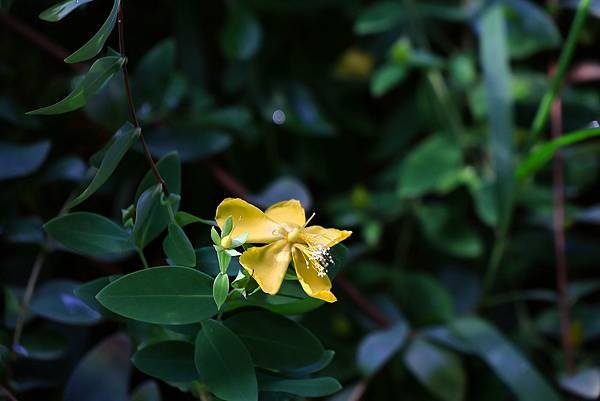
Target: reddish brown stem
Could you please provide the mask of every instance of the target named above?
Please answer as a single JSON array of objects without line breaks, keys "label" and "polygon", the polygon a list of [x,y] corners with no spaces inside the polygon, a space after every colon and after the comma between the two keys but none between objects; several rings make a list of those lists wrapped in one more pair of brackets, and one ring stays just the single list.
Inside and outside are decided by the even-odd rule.
[{"label": "reddish brown stem", "polygon": [[[556,279],[559,298],[558,302],[560,319],[562,345],[567,373],[572,374],[575,369],[571,331],[571,324],[568,294],[568,279],[566,255],[566,244],[564,228],[565,224],[564,185],[563,162],[563,156],[561,151],[557,151],[554,156],[553,165],[553,229],[555,250],[556,268]],[[561,99],[559,95],[552,105],[551,114],[551,129],[552,137],[556,138],[560,137],[562,129],[562,122]]]},{"label": "reddish brown stem", "polygon": [[375,307],[368,299],[364,297],[356,287],[341,274],[336,277],[335,282],[340,289],[342,289],[357,306],[361,311],[382,328],[387,328],[391,324],[388,318]]},{"label": "reddish brown stem", "polygon": [[166,183],[161,175],[151,154],[142,132],[141,131],[141,127],[137,115],[132,93],[129,75],[127,65],[127,60],[125,52],[124,27],[124,15],[122,1],[119,6],[118,23],[117,21],[118,31],[118,36],[119,52],[122,57],[126,59],[125,63],[122,68],[125,88],[130,116],[133,121],[136,128],[140,128],[140,140],[143,150],[145,156],[157,181],[161,186],[164,194],[168,197],[169,193]]},{"label": "reddish brown stem", "polygon": [[5,387],[4,386],[0,386],[0,394],[2,394],[10,401],[18,401],[16,397]]},{"label": "reddish brown stem", "polygon": [[357,383],[353,390],[348,399],[348,401],[360,401],[366,391],[368,383],[367,380],[361,380],[361,381]]},{"label": "reddish brown stem", "polygon": [[[4,25],[28,39],[38,47],[45,51],[58,61],[63,62],[65,58],[69,56],[69,52],[68,52],[44,35],[32,28],[15,17],[5,12],[0,12],[0,20]],[[67,64],[70,68],[79,73],[84,70],[83,66],[76,64]]]},{"label": "reddish brown stem", "polygon": [[248,198],[251,193],[232,176],[215,162],[209,160],[204,163],[214,177],[221,185],[224,189],[228,191],[232,194],[239,197],[244,198]]}]

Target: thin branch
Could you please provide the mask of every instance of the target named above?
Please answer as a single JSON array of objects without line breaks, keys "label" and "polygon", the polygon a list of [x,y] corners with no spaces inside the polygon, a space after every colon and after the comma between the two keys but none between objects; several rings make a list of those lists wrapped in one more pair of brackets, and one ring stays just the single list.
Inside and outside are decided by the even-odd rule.
[{"label": "thin branch", "polygon": [[9,401],[18,401],[16,397],[5,387],[0,385],[0,389],[1,393],[0,394],[2,394],[7,397]]},{"label": "thin branch", "polygon": [[[16,321],[12,344],[12,355],[14,356],[19,346],[27,314],[28,313],[30,304],[40,273],[45,261],[46,257],[50,250],[51,244],[50,238],[46,235],[33,265],[32,270],[27,283],[26,288]],[[68,211],[68,205],[72,199],[76,196],[77,189],[70,193],[56,216],[61,216]]]},{"label": "thin branch", "polygon": [[[571,333],[571,324],[569,303],[568,296],[568,279],[566,255],[566,244],[564,228],[565,224],[564,183],[563,164],[563,156],[561,151],[557,151],[554,156],[553,165],[553,227],[556,267],[556,280],[557,284],[562,346],[564,355],[566,370],[568,374],[574,373],[575,368],[573,352],[573,343]],[[559,94],[552,104],[551,115],[551,130],[553,138],[560,137],[562,129],[562,121],[561,98]]]},{"label": "thin branch", "polygon": [[[152,156],[141,129],[133,99],[129,75],[126,61],[122,68],[123,71],[124,83],[128,104],[129,112],[136,128],[140,128],[140,140],[143,150],[145,156],[158,183],[161,185],[163,193],[167,196],[169,195],[167,185],[160,173]],[[124,21],[123,2],[121,2],[119,6],[118,23],[117,21],[118,31],[119,52],[123,58],[127,59],[125,51],[124,28]]]},{"label": "thin branch", "polygon": [[[11,30],[18,33],[29,40],[39,48],[45,51],[58,61],[63,62],[65,58],[69,56],[69,52],[41,33],[31,27],[17,18],[5,12],[0,12],[0,21]],[[66,64],[76,72],[80,73],[84,71],[84,67],[79,64]]]},{"label": "thin branch", "polygon": [[368,382],[367,380],[360,380],[354,388],[348,399],[348,401],[360,401],[365,393],[367,388]]},{"label": "thin branch", "polygon": [[338,287],[343,290],[359,309],[378,325],[383,328],[388,328],[391,324],[390,320],[382,313],[365,297],[362,294],[356,287],[341,274],[336,277],[335,282]]},{"label": "thin branch", "polygon": [[16,353],[20,345],[20,341],[29,307],[35,288],[40,273],[48,253],[49,242],[46,238],[34,262],[31,273],[28,280],[17,318],[12,343],[12,349],[13,355]]},{"label": "thin branch", "polygon": [[219,182],[224,189],[228,191],[232,194],[239,197],[243,198],[247,198],[250,196],[250,192],[231,175],[216,163],[210,160],[205,162],[206,166],[212,174],[215,179]]}]

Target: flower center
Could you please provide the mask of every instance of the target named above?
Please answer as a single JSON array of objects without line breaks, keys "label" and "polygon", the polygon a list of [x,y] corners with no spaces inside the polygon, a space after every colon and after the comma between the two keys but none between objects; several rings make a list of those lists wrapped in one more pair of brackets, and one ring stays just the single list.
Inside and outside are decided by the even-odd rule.
[{"label": "flower center", "polygon": [[322,245],[315,246],[309,246],[308,251],[304,254],[307,256],[306,261],[306,267],[309,268],[311,267],[315,269],[319,277],[324,277],[327,275],[329,266],[335,263],[330,251],[330,248]]},{"label": "flower center", "polygon": [[298,242],[298,240],[300,236],[300,232],[301,232],[299,228],[295,228],[288,232],[287,237],[288,242],[293,243]]}]

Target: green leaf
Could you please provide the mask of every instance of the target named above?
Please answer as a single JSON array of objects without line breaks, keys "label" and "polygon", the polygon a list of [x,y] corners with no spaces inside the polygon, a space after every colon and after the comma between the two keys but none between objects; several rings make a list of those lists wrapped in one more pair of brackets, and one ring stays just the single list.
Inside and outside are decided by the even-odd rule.
[{"label": "green leaf", "polygon": [[[150,49],[138,63],[135,70],[135,79],[133,83],[134,92],[137,98],[144,102],[145,108],[148,106],[152,109],[158,108],[166,93],[170,78],[174,71],[176,60],[176,44],[172,37],[163,40]],[[156,110],[148,110],[151,113]]]},{"label": "green leaf", "polygon": [[120,0],[114,0],[113,6],[108,17],[99,30],[94,36],[79,49],[69,56],[64,61],[67,63],[75,63],[88,60],[96,56],[102,49],[108,37],[112,31],[116,22],[120,4]]},{"label": "green leaf", "polygon": [[65,389],[63,401],[127,401],[131,366],[129,359],[131,347],[128,337],[123,334],[116,334],[106,339],[86,354],[81,360],[71,375]]},{"label": "green leaf", "polygon": [[165,238],[163,245],[164,252],[173,264],[183,266],[192,267],[196,267],[196,257],[194,249],[189,239],[181,227],[175,224],[169,224],[168,229],[168,234]]},{"label": "green leaf", "polygon": [[76,288],[73,293],[89,307],[98,312],[104,316],[109,317],[114,320],[118,320],[119,316],[111,312],[100,304],[96,298],[96,296],[103,288],[107,286],[119,276],[112,276],[110,277],[102,277],[85,283]]},{"label": "green leaf", "polygon": [[372,77],[371,86],[371,92],[374,97],[379,97],[388,92],[403,81],[407,74],[407,68],[394,63],[388,63],[377,70]]},{"label": "green leaf", "polygon": [[552,16],[533,2],[528,0],[513,0],[505,4],[505,12],[506,18],[509,24],[508,35],[508,45],[511,57],[525,58],[541,51],[558,47],[561,43],[561,37],[559,32],[553,21]]},{"label": "green leaf", "polygon": [[29,175],[39,169],[48,155],[51,147],[50,141],[41,141],[28,145],[16,145],[8,142],[0,141],[0,160],[3,160],[0,164],[0,180],[17,178]]},{"label": "green leaf", "polygon": [[279,314],[288,315],[299,315],[315,309],[323,305],[324,301],[314,298],[308,297],[297,282],[292,282],[285,280],[277,295],[272,295],[266,294],[261,291],[255,293],[244,299],[241,295],[236,299],[230,299],[225,306],[224,310],[229,311],[244,307],[259,307]]},{"label": "green leaf", "polygon": [[570,376],[565,374],[560,377],[560,385],[563,389],[583,398],[593,400],[597,399],[600,395],[600,369],[596,368],[590,368],[581,370]]},{"label": "green leaf", "polygon": [[232,216],[228,216],[226,220],[222,229],[222,236],[225,236],[230,234],[233,228],[233,221]]},{"label": "green leaf", "polygon": [[[207,247],[203,247],[196,249],[197,268],[203,272],[211,276],[215,276],[221,272],[216,251],[212,245]],[[236,276],[237,274],[242,268],[239,262],[239,258],[232,258],[226,273],[231,276]]]},{"label": "green leaf", "polygon": [[137,369],[153,377],[159,378],[164,381],[181,382],[195,381],[198,377],[194,362],[194,345],[190,343],[182,341],[164,341],[151,344],[140,349],[132,356],[132,362]]},{"label": "green leaf", "polygon": [[239,337],[221,323],[213,320],[204,320],[202,324],[202,329],[198,334],[196,340],[195,363],[201,379],[216,396],[226,401],[258,401],[258,389],[256,375],[250,354]]},{"label": "green leaf", "polygon": [[[165,181],[170,192],[176,194],[181,194],[181,161],[177,152],[176,151],[172,151],[161,157],[156,164],[158,170]],[[147,170],[149,171],[145,174],[136,191],[135,199],[139,199],[143,192],[157,184],[156,178],[152,170]]]},{"label": "green leaf", "polygon": [[79,7],[94,0],[67,0],[50,7],[41,13],[39,14],[39,18],[46,21],[51,22],[56,22],[61,20],[73,11]]},{"label": "green leaf", "polygon": [[[142,248],[158,236],[171,222],[169,212],[161,203],[161,187],[157,189],[156,179],[152,171],[148,171],[138,186],[136,193],[137,205],[136,207],[138,218],[141,207],[144,215],[141,219],[136,218],[136,224],[138,224],[138,231],[134,231],[136,240],[136,244]],[[171,194],[179,195],[181,191],[181,162],[177,152],[169,152],[157,162],[157,168],[165,181]],[[176,212],[180,206],[178,201],[170,207]],[[144,192],[147,192],[143,200],[141,199]]]},{"label": "green leaf", "polygon": [[446,136],[440,135],[434,135],[417,145],[404,160],[399,173],[398,194],[402,197],[418,197],[431,192],[445,193],[454,188],[458,182],[454,179],[461,166],[462,160],[461,149]]},{"label": "green leaf", "polygon": [[217,275],[213,284],[213,298],[219,310],[226,300],[229,292],[229,279],[227,274],[222,272]]},{"label": "green leaf", "polygon": [[72,208],[80,204],[100,188],[110,177],[117,167],[119,163],[137,138],[140,136],[141,132],[140,128],[135,128],[129,123],[125,123],[114,135],[110,145],[103,156],[102,161],[94,177],[86,189],[69,203],[69,208]]},{"label": "green leaf", "polygon": [[136,387],[132,393],[130,397],[129,401],[161,401],[160,389],[156,382],[152,380],[147,380]]},{"label": "green leaf", "polygon": [[232,3],[232,7],[229,13],[224,30],[221,36],[221,42],[225,55],[229,58],[235,60],[247,60],[256,54],[261,45],[263,33],[260,23],[254,15],[250,11],[236,3]]},{"label": "green leaf", "polygon": [[67,339],[58,332],[49,330],[39,330],[34,332],[25,332],[22,337],[20,345],[17,349],[18,354],[25,358],[35,360],[41,360],[46,361],[55,360],[64,356],[68,350],[69,345]]},{"label": "green leaf", "polygon": [[133,238],[138,249],[142,249],[163,230],[166,225],[161,224],[164,217],[164,213],[165,207],[160,202],[162,191],[161,184],[157,184],[143,192],[137,202],[136,209],[136,216],[133,231]]},{"label": "green leaf", "polygon": [[215,226],[216,222],[213,220],[209,220],[200,218],[184,211],[180,211],[175,214],[175,219],[177,223],[180,227],[184,227],[190,224],[196,223],[200,223],[205,224],[211,226]]},{"label": "green leaf", "polygon": [[171,152],[176,149],[182,161],[187,162],[205,159],[221,152],[230,146],[232,141],[229,135],[223,132],[214,130],[200,130],[196,127],[183,126],[181,127],[163,127],[155,129],[145,135],[147,143],[153,156],[161,157]]},{"label": "green leaf", "polygon": [[372,376],[402,347],[409,334],[409,328],[407,324],[401,321],[389,328],[373,332],[363,338],[358,348],[357,355],[357,366],[364,376]]},{"label": "green leaf", "polygon": [[131,240],[129,232],[119,225],[103,216],[97,214],[86,212],[75,212],[56,217],[45,224],[44,229],[50,236],[64,246],[78,253],[91,256],[104,256],[107,254],[122,254],[135,250],[134,244]]},{"label": "green leaf", "polygon": [[214,315],[217,311],[212,295],[212,278],[196,270],[184,267],[167,266],[146,269],[126,275],[113,282],[97,294],[97,300],[105,307],[113,312],[131,319],[150,323],[179,325],[198,322]]},{"label": "green leaf", "polygon": [[51,320],[67,324],[88,325],[92,325],[96,323],[101,319],[101,315],[97,312],[89,307],[82,301],[73,294],[74,290],[79,287],[80,283],[68,280],[54,280],[45,283],[36,291],[31,302],[31,311],[36,314]]},{"label": "green leaf", "polygon": [[270,392],[279,392],[296,395],[303,397],[324,397],[335,393],[343,388],[336,379],[331,377],[325,377],[298,379],[281,378],[269,375],[261,375],[259,378],[259,386],[261,391]]},{"label": "green leaf", "polygon": [[467,342],[475,353],[485,361],[496,374],[512,391],[520,401],[560,401],[561,399],[554,389],[547,383],[543,377],[515,347],[509,342],[493,327],[483,320],[476,318],[464,318],[454,322],[451,327],[455,334]]},{"label": "green leaf", "polygon": [[498,212],[500,229],[504,230],[508,223],[512,211],[514,192],[514,170],[513,129],[514,131],[512,97],[510,91],[511,72],[510,71],[505,20],[501,3],[495,3],[483,11],[481,15],[480,50],[481,63],[484,75],[486,100],[490,130],[489,150],[492,169],[495,178],[494,191]]},{"label": "green leaf", "polygon": [[290,370],[299,369],[319,362],[323,357],[325,351],[317,338],[306,329],[294,321],[282,316],[273,313],[262,311],[249,311],[235,315],[223,323],[238,335],[249,351],[255,364],[263,368],[279,370]]},{"label": "green leaf", "polygon": [[403,310],[407,315],[411,322],[422,325],[449,322],[454,316],[454,307],[451,296],[446,288],[430,275],[423,273],[410,272],[402,275],[398,280],[396,292],[401,304]]},{"label": "green leaf", "polygon": [[120,69],[125,62],[125,58],[114,56],[109,56],[98,59],[94,62],[87,73],[77,83],[72,91],[63,99],[55,104],[37,109],[26,113],[28,115],[48,115],[61,114],[76,110],[84,106]]},{"label": "green leaf", "polygon": [[359,35],[363,35],[384,32],[390,30],[403,22],[406,18],[406,9],[402,4],[386,1],[385,1],[375,3],[358,17],[354,26],[354,31]]},{"label": "green leaf", "polygon": [[449,351],[444,350],[422,339],[418,338],[411,342],[404,355],[404,361],[407,367],[424,386],[437,398],[444,401],[463,401],[465,393],[465,372],[460,360],[457,356]]},{"label": "green leaf", "polygon": [[449,209],[441,204],[432,204],[417,207],[417,216],[421,224],[425,236],[438,248],[455,256],[463,258],[474,258],[480,256],[483,251],[483,244],[478,232],[473,229],[466,221],[466,217],[461,217],[461,213]]},{"label": "green leaf", "polygon": [[516,178],[520,183],[532,176],[548,162],[558,150],[566,146],[600,135],[600,129],[586,129],[568,133],[534,148],[527,158],[519,164],[516,173]]}]

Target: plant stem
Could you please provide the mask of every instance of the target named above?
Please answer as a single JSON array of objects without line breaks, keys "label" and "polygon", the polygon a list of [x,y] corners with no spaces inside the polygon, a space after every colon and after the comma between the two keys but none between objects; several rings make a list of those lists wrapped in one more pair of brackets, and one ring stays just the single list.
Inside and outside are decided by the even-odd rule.
[{"label": "plant stem", "polygon": [[[573,345],[571,333],[571,324],[568,294],[568,280],[566,254],[566,244],[564,228],[565,209],[564,200],[564,190],[563,157],[561,151],[557,151],[554,156],[553,165],[553,229],[556,264],[556,276],[561,333],[561,340],[565,363],[566,370],[568,374],[574,373],[575,367],[573,353]],[[559,95],[554,101],[552,105],[551,116],[551,130],[553,138],[557,138],[561,136],[562,125],[561,99]]]},{"label": "plant stem", "polygon": [[493,286],[500,264],[506,245],[506,238],[504,233],[499,233],[496,237],[490,256],[486,273],[484,279],[484,295],[490,292]]},{"label": "plant stem", "polygon": [[143,252],[143,250],[138,248],[137,251],[137,252],[144,267],[145,268],[149,268],[149,265],[147,261]]},{"label": "plant stem", "polygon": [[18,349],[26,317],[34,290],[42,268],[48,253],[48,240],[45,240],[34,262],[31,273],[28,280],[17,318],[12,343],[12,349],[13,355]]},{"label": "plant stem", "polygon": [[16,397],[5,387],[4,386],[0,386],[0,394],[2,394],[10,401],[18,401]]},{"label": "plant stem", "polygon": [[[8,27],[28,39],[33,43],[56,59],[62,62],[70,54],[66,50],[41,33],[35,30],[15,17],[6,12],[0,12],[0,21]],[[81,64],[67,64],[71,69],[78,73],[82,73],[84,69]]]},{"label": "plant stem", "polygon": [[591,0],[581,0],[577,9],[575,17],[569,31],[567,39],[559,58],[557,71],[553,78],[549,89],[545,94],[536,113],[531,129],[530,146],[537,140],[545,126],[550,113],[551,106],[559,91],[571,60],[579,37],[589,10]]},{"label": "plant stem", "polygon": [[[134,123],[135,127],[140,129],[140,140],[145,156],[158,183],[161,185],[163,193],[168,197],[169,193],[166,183],[161,175],[151,154],[141,129],[133,99],[128,70],[126,61],[122,68],[123,72],[124,82],[130,116]],[[118,36],[119,52],[123,58],[127,59],[125,52],[124,27],[124,21],[123,2],[122,0],[119,6],[118,23]]]},{"label": "plant stem", "polygon": [[[27,283],[26,288],[16,321],[12,344],[12,352],[13,358],[19,345],[29,307],[39,276],[47,255],[49,252],[51,245],[49,237],[46,235],[33,265],[32,270]],[[69,203],[76,195],[76,190],[70,193],[58,213],[58,216],[61,216],[67,212]]]}]

